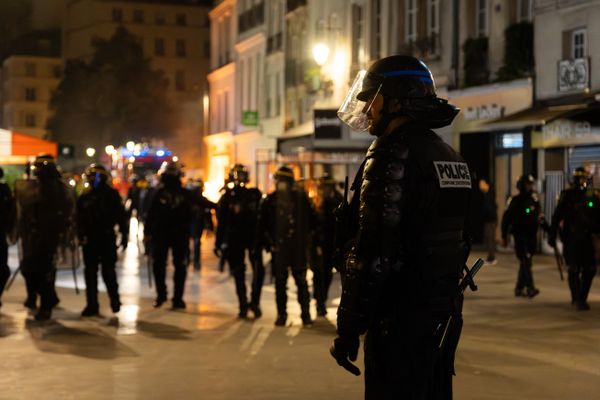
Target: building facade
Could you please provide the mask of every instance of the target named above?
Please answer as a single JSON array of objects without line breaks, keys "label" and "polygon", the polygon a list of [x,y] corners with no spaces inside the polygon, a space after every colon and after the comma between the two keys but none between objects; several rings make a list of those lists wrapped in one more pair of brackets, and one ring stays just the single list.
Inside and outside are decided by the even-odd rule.
[{"label": "building facade", "polygon": [[45,138],[47,134],[46,123],[50,115],[49,105],[53,92],[58,85],[62,74],[62,60],[58,57],[24,56],[15,55],[8,58],[4,61],[0,74],[1,81],[0,102],[2,107],[1,112],[0,126],[6,129],[25,133],[40,138]]},{"label": "building facade", "polygon": [[[95,37],[108,38],[113,35],[117,27],[122,26],[140,38],[145,56],[149,58],[154,69],[162,70],[169,81],[168,96],[178,112],[178,129],[165,143],[190,169],[202,168],[204,155],[202,137],[205,130],[205,114],[204,105],[208,96],[206,78],[208,72],[211,46],[209,36],[209,21],[210,1],[161,0],[77,0],[65,2],[63,30],[63,59],[88,59],[93,51],[92,42]],[[77,155],[85,148],[78,146]]]}]

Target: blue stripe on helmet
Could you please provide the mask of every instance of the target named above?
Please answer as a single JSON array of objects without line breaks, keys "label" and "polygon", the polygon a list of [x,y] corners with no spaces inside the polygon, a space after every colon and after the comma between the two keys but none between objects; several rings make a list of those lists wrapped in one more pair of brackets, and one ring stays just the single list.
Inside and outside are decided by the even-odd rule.
[{"label": "blue stripe on helmet", "polygon": [[381,74],[386,77],[403,76],[411,76],[409,75],[418,76],[422,76],[429,77],[430,79],[431,75],[430,72],[423,71],[419,70],[400,70],[396,71],[392,71],[383,73]]}]

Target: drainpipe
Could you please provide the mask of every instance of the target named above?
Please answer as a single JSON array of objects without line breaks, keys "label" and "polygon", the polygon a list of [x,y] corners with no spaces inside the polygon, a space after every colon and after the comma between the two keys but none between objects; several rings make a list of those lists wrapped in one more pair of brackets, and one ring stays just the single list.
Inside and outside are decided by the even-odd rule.
[{"label": "drainpipe", "polygon": [[460,45],[460,31],[459,27],[460,9],[460,0],[453,0],[453,27],[452,38],[453,42],[452,45],[452,67],[454,74],[454,80],[453,84],[455,90],[459,88],[459,67]]}]

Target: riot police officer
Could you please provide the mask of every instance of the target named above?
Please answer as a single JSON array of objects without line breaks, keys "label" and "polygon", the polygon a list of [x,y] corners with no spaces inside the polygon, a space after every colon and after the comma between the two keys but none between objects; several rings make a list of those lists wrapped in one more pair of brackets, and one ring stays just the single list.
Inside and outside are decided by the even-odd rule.
[{"label": "riot police officer", "polygon": [[204,182],[200,179],[190,182],[188,189],[191,195],[192,209],[192,220],[190,228],[190,232],[192,243],[193,266],[196,271],[200,271],[201,267],[201,240],[204,230],[207,229],[213,231],[211,210],[216,209],[217,205],[208,199],[203,195],[204,187]]},{"label": "riot police officer", "polygon": [[286,166],[281,166],[274,175],[277,190],[263,197],[260,204],[257,231],[257,251],[264,249],[271,253],[271,260],[272,272],[275,278],[275,290],[278,316],[275,322],[275,326],[285,326],[287,319],[287,282],[290,269],[296,285],[298,299],[301,309],[301,318],[304,326],[310,326],[312,322],[309,307],[310,298],[306,276],[307,270],[309,246],[315,223],[314,209],[305,191],[295,186],[293,170]]},{"label": "riot police officer", "polygon": [[514,241],[514,247],[516,256],[520,262],[515,290],[514,292],[517,297],[522,296],[532,298],[539,294],[539,290],[534,285],[532,269],[532,258],[537,246],[537,233],[542,217],[540,204],[537,193],[534,190],[535,179],[530,175],[524,175],[517,181],[517,188],[519,192],[517,195],[509,199],[507,207],[502,218],[502,243],[505,248],[508,243],[508,235],[512,234]]},{"label": "riot police officer", "polygon": [[[10,189],[6,183],[0,181],[0,308],[2,304],[1,299],[2,294],[10,276],[10,270],[8,264],[8,248],[7,235],[10,234],[14,224],[15,210],[13,197]],[[0,179],[4,178],[4,172],[2,168],[0,168]]]},{"label": "riot police officer", "polygon": [[[228,176],[229,187],[223,193],[217,205],[217,220],[218,224],[215,245],[215,252],[228,262],[231,271],[234,277],[239,304],[239,318],[246,318],[249,308],[253,313],[256,319],[263,315],[260,306],[260,295],[264,278],[264,267],[254,251],[254,236],[256,228],[258,205],[261,198],[261,193],[258,189],[246,187],[249,181],[248,169],[241,164],[235,164],[230,169]],[[250,303],[248,301],[245,278],[246,264],[245,266],[246,251],[248,251],[253,273],[253,282]]]},{"label": "riot police officer", "polygon": [[585,311],[590,309],[587,299],[596,270],[595,250],[592,235],[600,233],[600,193],[589,186],[591,175],[581,166],[573,172],[573,184],[571,188],[562,191],[552,218],[552,222],[548,242],[552,247],[556,247],[556,238],[558,233],[563,243],[564,258],[568,267],[568,282],[571,295],[572,306],[579,310]]},{"label": "riot police officer", "polygon": [[22,241],[23,257],[21,261],[21,270],[26,282],[28,296],[25,304],[28,308],[35,309],[38,295],[41,299],[40,307],[34,318],[39,321],[48,320],[51,316],[53,307],[59,302],[54,286],[56,273],[55,260],[57,249],[73,222],[74,201],[71,190],[62,180],[53,156],[46,154],[38,155],[31,166],[32,174],[38,181],[23,181],[31,188],[31,192],[27,194],[16,191],[17,199],[20,205],[18,221],[18,234]]},{"label": "riot police officer", "polygon": [[[424,63],[413,57],[396,55],[377,60],[367,71],[360,71],[337,115],[354,130],[368,130],[375,138],[352,186],[354,193],[349,208],[349,225],[357,227],[349,252],[346,256],[342,284],[343,288],[337,321],[337,336],[330,351],[340,365],[357,376],[361,372],[351,361],[356,360],[359,347],[359,336],[365,333],[365,399],[408,399],[451,398],[454,354],[462,325],[462,305],[458,284],[468,253],[465,226],[471,183],[468,167],[460,155],[431,130],[449,125],[459,110],[437,97],[432,74]],[[453,322],[448,329],[448,337],[440,351],[439,327],[451,317]]]},{"label": "riot police officer", "polygon": [[167,290],[165,282],[166,276],[166,265],[168,252],[171,248],[174,267],[174,291],[172,302],[172,309],[185,309],[186,305],[183,299],[187,265],[187,260],[191,215],[191,204],[188,191],[183,188],[181,183],[182,173],[180,165],[175,162],[163,163],[160,172],[160,184],[153,194],[145,221],[144,232],[144,240],[151,245],[152,250],[154,279],[156,284],[157,296],[154,302],[154,307],[160,307],[167,299]]},{"label": "riot police officer", "polygon": [[108,182],[109,174],[105,167],[99,164],[92,164],[84,171],[84,178],[88,186],[87,191],[80,196],[77,202],[77,221],[78,237],[83,249],[83,255],[85,267],[84,274],[86,285],[86,296],[87,304],[81,315],[86,317],[99,315],[97,280],[99,265],[102,264],[102,275],[110,300],[111,309],[115,313],[119,312],[121,303],[120,302],[116,272],[116,262],[117,258],[116,237],[114,227],[118,225],[121,235],[120,246],[125,250],[128,240],[128,222],[127,215],[120,196],[118,192],[110,186]]},{"label": "riot police officer", "polygon": [[318,192],[316,206],[316,239],[313,283],[314,297],[317,304],[317,316],[323,316],[327,315],[326,306],[329,288],[332,282],[334,263],[333,259],[335,250],[335,228],[336,224],[335,215],[335,211],[342,202],[344,198],[336,188],[336,181],[326,173],[318,181]]}]

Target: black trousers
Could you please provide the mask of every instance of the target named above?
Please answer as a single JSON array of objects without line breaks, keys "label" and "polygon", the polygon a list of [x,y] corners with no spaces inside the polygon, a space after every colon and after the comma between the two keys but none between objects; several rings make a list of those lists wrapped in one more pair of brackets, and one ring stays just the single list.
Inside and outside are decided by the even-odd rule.
[{"label": "black trousers", "polygon": [[333,255],[331,251],[324,250],[322,255],[318,257],[318,261],[313,276],[313,296],[317,303],[317,310],[325,309],[328,297],[328,293],[333,277]]},{"label": "black trousers", "polygon": [[518,275],[515,289],[519,291],[525,289],[529,291],[535,289],[532,270],[532,258],[536,248],[536,236],[514,236],[515,246],[515,253],[520,263]]},{"label": "black trousers", "polygon": [[173,279],[174,283],[173,301],[183,300],[184,290],[187,272],[187,266],[188,242],[189,240],[187,235],[170,235],[172,236],[153,237],[152,243],[153,269],[157,292],[157,297],[167,299],[166,277],[167,257],[169,249],[171,248],[174,267],[175,270]]},{"label": "black trousers", "polygon": [[310,298],[306,276],[308,268],[295,265],[287,265],[283,260],[277,259],[280,256],[273,254],[273,272],[275,276],[275,290],[278,316],[287,316],[287,282],[290,269],[297,288],[298,301],[301,307],[301,313],[303,318],[310,318],[309,304]]},{"label": "black trousers", "polygon": [[117,250],[114,236],[110,237],[92,239],[89,243],[83,246],[83,255],[85,267],[84,272],[86,287],[86,295],[87,305],[91,307],[98,307],[98,274],[100,264],[101,266],[101,273],[112,305],[120,303],[116,271]]},{"label": "black trousers", "polygon": [[8,244],[5,238],[5,233],[0,233],[2,235],[0,238],[0,300],[6,285],[10,277],[10,269],[8,265]]},{"label": "black trousers", "polygon": [[590,265],[584,266],[582,265],[570,265],[568,268],[568,281],[571,294],[571,299],[573,303],[586,303],[592,283],[592,281],[596,273],[596,265]]},{"label": "black trousers", "polygon": [[192,233],[192,242],[193,264],[195,269],[198,270],[201,268],[201,240],[203,232],[203,229],[194,229]]},{"label": "black trousers", "polygon": [[[252,277],[252,288],[251,299],[250,303],[254,306],[260,306],[260,302],[263,284],[264,284],[265,273],[265,269],[262,258],[262,254],[258,254],[254,251],[250,250],[249,254],[252,265],[253,276]],[[257,251],[262,252],[262,249]]]},{"label": "black trousers", "polygon": [[226,260],[229,264],[229,266],[234,278],[240,311],[248,308],[247,289],[245,279],[246,266],[245,261],[245,246],[230,243],[226,251]]},{"label": "black trousers", "polygon": [[452,329],[444,351],[438,350],[439,338],[433,334],[435,327],[432,323],[429,332],[415,332],[407,333],[406,330],[415,328],[410,322],[405,326],[392,327],[381,324],[367,332],[364,349],[365,355],[365,400],[452,400],[452,382],[454,355],[462,326],[462,318],[456,326]]},{"label": "black trousers", "polygon": [[54,262],[55,259],[56,249],[51,249],[47,246],[40,246],[36,248],[24,248],[24,254],[21,263],[21,270],[26,282],[28,296],[28,300],[35,300],[39,294],[41,300],[40,307],[43,310],[51,310],[58,300],[54,284],[55,284],[56,270]]}]

